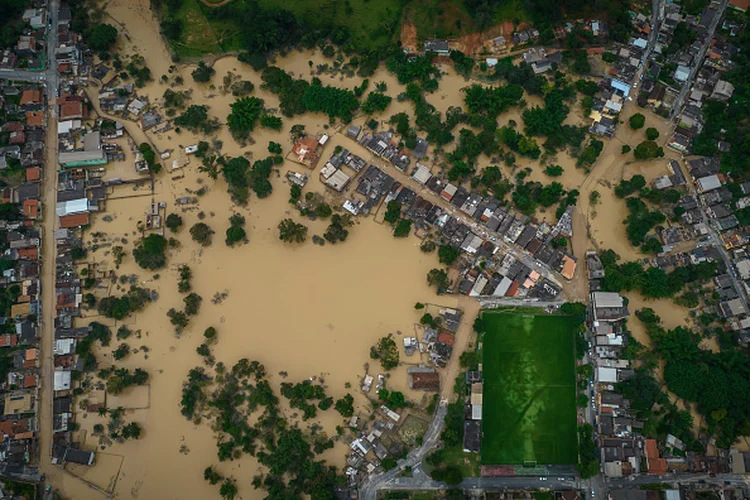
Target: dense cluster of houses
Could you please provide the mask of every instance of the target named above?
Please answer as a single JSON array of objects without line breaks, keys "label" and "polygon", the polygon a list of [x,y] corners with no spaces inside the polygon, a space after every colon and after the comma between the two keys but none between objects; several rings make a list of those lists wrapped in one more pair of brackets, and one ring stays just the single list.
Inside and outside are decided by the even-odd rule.
[{"label": "dense cluster of houses", "polygon": [[662,475],[668,472],[728,472],[729,463],[726,456],[710,457],[689,451],[685,443],[670,433],[661,441],[643,437],[644,422],[638,419],[630,404],[616,389],[617,384],[635,375],[631,362],[622,358],[623,350],[627,347],[630,337],[626,330],[626,319],[630,316],[626,301],[617,293],[600,291],[600,280],[605,277],[605,270],[597,254],[590,251],[586,259],[591,292],[590,311],[590,342],[589,357],[594,372],[589,384],[603,472],[608,477],[622,477],[637,474],[647,474]]},{"label": "dense cluster of houses", "polygon": [[[675,130],[666,145],[686,155],[690,152],[693,138],[702,130],[705,120],[702,109],[707,100],[728,101],[734,92],[734,86],[723,78],[724,73],[736,65],[731,61],[739,52],[738,47],[732,43],[731,38],[718,30],[709,44],[704,43],[711,25],[718,22],[719,2],[712,2],[700,16],[682,15],[678,4],[668,4],[656,47],[656,53],[661,55],[658,60],[651,61],[638,98],[638,105],[646,106],[663,115],[669,115],[676,102],[693,69],[699,67],[680,112]],[[693,42],[683,44],[674,49],[673,39],[679,26],[680,31],[687,31]],[[741,26],[734,21],[725,18],[723,26],[731,31]]]},{"label": "dense cluster of houses", "polygon": [[[412,169],[411,178],[438,199],[436,204],[402,184],[375,165],[366,166],[365,160],[343,148],[333,156],[323,169],[334,168],[341,170],[344,165],[352,169],[354,175],[347,175],[346,184],[357,175],[357,184],[351,197],[344,201],[343,207],[354,215],[366,215],[381,205],[394,201],[400,205],[401,216],[412,221],[418,236],[424,237],[435,229],[445,243],[459,250],[462,256],[457,267],[462,271],[457,290],[461,293],[473,296],[540,298],[555,298],[560,292],[559,285],[543,277],[538,268],[547,268],[555,271],[568,280],[573,278],[577,264],[575,258],[558,241],[572,236],[572,207],[568,207],[556,224],[536,224],[528,217],[502,206],[498,201],[467,190],[432,174],[428,167],[418,162]],[[346,135],[363,145],[372,152],[406,173],[412,159],[394,144],[389,134],[381,133],[373,136],[351,126]]]},{"label": "dense cluster of houses", "polygon": [[40,381],[39,367],[40,361],[39,347],[41,303],[41,230],[37,225],[42,217],[41,190],[44,154],[44,95],[38,87],[31,85],[12,86],[7,84],[1,88],[0,100],[5,112],[5,121],[0,129],[0,135],[8,145],[0,149],[0,171],[6,180],[2,193],[3,214],[0,218],[2,254],[0,260],[2,271],[2,332],[0,336],[0,390],[0,473],[9,477],[28,478],[36,474],[39,391]]}]

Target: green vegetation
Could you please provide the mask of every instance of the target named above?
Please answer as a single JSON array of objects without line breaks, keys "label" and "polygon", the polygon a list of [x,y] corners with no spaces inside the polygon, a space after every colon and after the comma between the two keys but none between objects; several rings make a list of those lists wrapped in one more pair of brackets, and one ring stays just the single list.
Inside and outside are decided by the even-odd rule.
[{"label": "green vegetation", "polygon": [[143,155],[143,157],[147,164],[149,171],[153,174],[158,174],[161,170],[162,166],[161,162],[156,159],[156,154],[149,143],[143,142],[138,147],[139,152]]},{"label": "green vegetation", "polygon": [[588,166],[593,165],[603,149],[603,142],[597,139],[592,138],[589,142],[587,146],[584,148],[579,157],[577,163],[578,166]]},{"label": "green vegetation", "polygon": [[301,102],[305,109],[312,112],[322,112],[326,113],[332,122],[335,118],[340,118],[345,124],[351,121],[353,111],[359,107],[359,103],[352,91],[330,86],[323,86],[318,82],[314,81],[311,85],[307,86],[303,92]]},{"label": "green vegetation", "polygon": [[324,388],[322,385],[314,385],[310,380],[306,380],[296,384],[285,382],[281,384],[281,394],[289,400],[290,407],[302,410],[303,413],[302,420],[308,420],[317,416],[317,410],[316,405],[308,402],[308,400],[318,400],[321,402],[326,399]]},{"label": "green vegetation", "polygon": [[574,348],[574,339],[580,318],[573,316],[537,316],[488,311],[481,315],[482,328],[486,332],[483,337],[484,390],[482,460],[483,464],[519,464],[530,459],[545,464],[571,464],[577,462],[576,427],[576,398]]},{"label": "green vegetation", "polygon": [[133,250],[133,256],[136,262],[142,269],[155,270],[163,268],[166,264],[166,254],[167,240],[162,236],[153,232],[140,241]]},{"label": "green vegetation", "polygon": [[646,186],[646,180],[642,175],[636,174],[628,180],[623,179],[615,188],[614,191],[615,195],[619,198],[624,198],[641,190]]},{"label": "green vegetation", "polygon": [[547,176],[554,177],[558,177],[562,175],[564,171],[563,167],[562,167],[558,165],[550,165],[545,168],[544,172]]},{"label": "green vegetation", "polygon": [[212,239],[214,232],[208,225],[202,222],[198,222],[191,227],[189,232],[193,240],[194,241],[205,247],[212,245]]},{"label": "green vegetation", "polygon": [[99,313],[106,317],[121,320],[133,313],[141,310],[147,303],[151,302],[151,294],[149,290],[135,286],[131,286],[129,292],[121,297],[109,296],[101,298],[98,304],[97,309]]},{"label": "green vegetation", "polygon": [[716,273],[717,266],[715,262],[704,262],[699,264],[678,267],[668,274],[659,268],[653,267],[644,270],[643,266],[638,262],[626,262],[618,264],[619,256],[611,250],[604,250],[599,253],[606,275],[602,282],[604,291],[618,292],[623,291],[637,291],[647,298],[661,298],[672,297],[681,291],[683,287],[695,282],[704,282],[711,279]]},{"label": "green vegetation", "polygon": [[412,223],[410,219],[405,219],[401,218],[403,219],[399,219],[395,225],[393,232],[393,236],[399,238],[407,237],[411,233]]},{"label": "green vegetation", "polygon": [[108,24],[97,24],[92,27],[88,37],[86,39],[88,46],[95,51],[102,52],[106,51],[116,42],[118,33],[117,29],[113,26]]},{"label": "green vegetation", "polygon": [[636,113],[630,117],[629,122],[631,129],[636,130],[643,128],[645,124],[645,116],[640,113]]},{"label": "green vegetation", "polygon": [[196,69],[192,71],[191,75],[194,81],[200,83],[206,83],[210,81],[215,72],[213,68],[208,66],[202,61],[200,61]]},{"label": "green vegetation", "polygon": [[649,141],[653,141],[657,139],[660,135],[659,131],[656,128],[650,127],[646,129],[646,136]]},{"label": "green vegetation", "polygon": [[371,92],[363,103],[362,106],[362,111],[369,115],[370,115],[376,112],[383,112],[390,105],[392,98],[385,94],[378,92]]},{"label": "green vegetation", "polygon": [[233,200],[239,204],[245,205],[249,198],[249,190],[252,189],[255,194],[260,198],[265,198],[270,195],[273,189],[272,185],[269,180],[270,175],[273,169],[274,159],[279,157],[269,157],[263,160],[257,160],[250,167],[250,163],[245,157],[236,157],[228,159],[223,158],[219,161],[223,164],[222,173],[228,185],[228,188]]},{"label": "green vegetation", "polygon": [[183,224],[183,218],[179,215],[174,213],[170,213],[166,218],[165,224],[167,228],[168,228],[173,232],[177,232]]},{"label": "green vegetation", "polygon": [[351,218],[348,214],[344,215],[335,214],[331,217],[331,221],[323,236],[325,240],[332,244],[345,241],[348,236],[349,232],[347,228],[352,226],[353,222]]},{"label": "green vegetation", "polygon": [[370,358],[374,360],[379,360],[384,370],[390,370],[398,366],[399,362],[399,350],[398,346],[393,338],[392,333],[386,336],[381,338],[376,345],[370,347]]},{"label": "green vegetation", "polygon": [[384,221],[394,225],[399,219],[401,214],[401,204],[394,200],[388,202],[386,208],[386,212],[384,216]]},{"label": "green vegetation", "polygon": [[109,394],[114,395],[118,395],[127,388],[136,385],[144,385],[148,382],[149,374],[138,367],[131,373],[129,369],[112,367],[112,368],[103,369],[98,372],[99,379],[106,380],[106,389]]},{"label": "green vegetation", "polygon": [[433,269],[428,272],[427,277],[427,281],[430,286],[435,287],[438,294],[445,292],[449,288],[450,282],[446,271],[441,269]]},{"label": "green vegetation", "polygon": [[656,210],[650,211],[644,202],[640,198],[631,197],[626,200],[626,204],[629,214],[625,220],[627,237],[630,243],[634,246],[640,246],[646,239],[647,234],[653,227],[666,221],[666,216],[660,211]]},{"label": "green vegetation", "polygon": [[225,242],[227,246],[233,246],[237,243],[242,242],[247,242],[247,235],[244,228],[245,224],[245,217],[240,214],[236,213],[229,218],[230,226],[226,231],[226,237]]},{"label": "green vegetation", "polygon": [[354,413],[353,401],[353,397],[348,393],[347,395],[337,400],[336,401],[334,407],[336,411],[346,418],[351,417]]},{"label": "green vegetation", "polygon": [[183,113],[174,119],[174,124],[180,127],[184,127],[195,132],[200,132],[205,135],[209,135],[219,129],[221,125],[217,119],[208,116],[208,107],[204,105],[190,105]]},{"label": "green vegetation", "polygon": [[279,239],[285,242],[296,243],[301,243],[306,240],[308,228],[302,224],[294,222],[292,219],[286,218],[281,221],[278,226],[279,232]]},{"label": "green vegetation", "polygon": [[641,160],[649,159],[654,158],[660,158],[664,156],[664,152],[663,148],[659,147],[657,143],[651,140],[647,140],[642,142],[635,148],[634,153],[635,158]]},{"label": "green vegetation", "polygon": [[452,247],[448,245],[441,245],[438,249],[438,255],[440,263],[443,264],[449,265],[453,264],[460,255],[460,250],[456,248]]},{"label": "green vegetation", "polygon": [[583,479],[587,479],[596,476],[599,471],[599,465],[596,447],[593,437],[593,425],[586,423],[578,427],[579,454],[578,469],[580,474]]},{"label": "green vegetation", "polygon": [[192,272],[189,266],[185,265],[181,265],[178,269],[179,276],[178,285],[178,293],[187,293],[192,289],[191,284]]},{"label": "green vegetation", "polygon": [[263,101],[256,97],[245,96],[238,98],[235,102],[230,105],[231,111],[227,118],[227,124],[230,131],[235,139],[245,139],[254,128],[257,121],[260,117],[263,110]]}]

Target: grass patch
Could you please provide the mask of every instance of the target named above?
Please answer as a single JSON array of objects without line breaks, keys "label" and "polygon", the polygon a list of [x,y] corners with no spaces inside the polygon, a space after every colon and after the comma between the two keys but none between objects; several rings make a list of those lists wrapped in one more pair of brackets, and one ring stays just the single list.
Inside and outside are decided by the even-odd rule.
[{"label": "grass patch", "polygon": [[460,468],[464,477],[478,477],[480,474],[480,461],[479,454],[475,453],[467,453],[460,447],[452,447],[444,449],[444,465],[454,465]]},{"label": "grass patch", "polygon": [[402,2],[398,0],[380,0],[376,2],[368,0],[350,0],[346,3],[332,0],[287,0],[281,3],[276,0],[259,0],[259,5],[265,9],[276,9],[280,7],[291,12],[299,19],[314,25],[324,22],[347,28],[350,33],[355,46],[361,49],[374,49],[387,45],[399,36]]},{"label": "grass patch", "polygon": [[512,0],[507,2],[502,3],[493,10],[493,22],[497,24],[507,21],[512,22],[515,26],[523,22],[532,22],[521,1],[522,0]]},{"label": "grass patch", "polygon": [[184,58],[200,57],[210,53],[217,53],[222,52],[222,47],[218,40],[217,33],[201,10],[200,0],[183,0],[179,10],[173,15],[182,22],[183,26],[182,34],[179,40],[170,42],[177,55]]},{"label": "grass patch", "polygon": [[424,40],[430,38],[443,38],[454,37],[475,32],[477,29],[473,19],[462,0],[414,0],[409,5],[405,17],[409,21],[416,27],[418,40]]},{"label": "grass patch", "polygon": [[483,341],[484,378],[482,460],[483,464],[520,464],[526,461],[535,461],[540,464],[574,464],[577,460],[575,364],[575,337],[577,322],[574,317],[554,315],[510,314],[506,312],[488,311],[482,314],[487,326]]}]

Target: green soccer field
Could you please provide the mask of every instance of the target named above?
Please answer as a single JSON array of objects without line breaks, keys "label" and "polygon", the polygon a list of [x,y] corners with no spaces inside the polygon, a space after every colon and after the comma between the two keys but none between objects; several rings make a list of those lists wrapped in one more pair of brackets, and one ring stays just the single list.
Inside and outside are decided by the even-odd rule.
[{"label": "green soccer field", "polygon": [[539,464],[575,464],[577,460],[575,363],[575,344],[576,320],[566,316],[516,314],[508,312],[488,312],[483,313],[487,326],[483,341],[483,410],[481,458],[483,464],[521,464],[526,461],[535,461]]}]

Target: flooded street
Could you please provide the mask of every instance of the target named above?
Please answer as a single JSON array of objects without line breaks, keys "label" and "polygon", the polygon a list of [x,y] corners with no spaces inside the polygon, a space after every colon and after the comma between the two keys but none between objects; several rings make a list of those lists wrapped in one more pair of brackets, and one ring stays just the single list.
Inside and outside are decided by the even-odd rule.
[{"label": "flooded street", "polygon": [[[216,360],[230,366],[243,357],[264,363],[277,396],[281,382],[323,381],[328,396],[339,398],[350,392],[355,398],[355,413],[367,418],[374,405],[359,390],[361,376],[384,373],[369,356],[369,347],[391,332],[400,348],[402,365],[387,374],[386,389],[402,391],[408,400],[423,404],[426,393],[409,391],[406,368],[420,363],[420,355],[405,357],[402,337],[414,335],[422,312],[414,309],[415,302],[461,309],[466,313],[456,338],[451,363],[441,373],[441,397],[451,398],[454,380],[460,374],[459,355],[473,342],[472,324],[480,303],[465,296],[437,296],[424,279],[430,269],[440,267],[436,254],[421,253],[418,237],[393,238],[391,226],[378,223],[373,216],[357,218],[346,242],[319,246],[309,240],[324,233],[329,221],[304,219],[289,201],[288,170],[307,174],[311,179],[302,191],[326,194],[332,205],[340,206],[345,196],[328,193],[315,172],[286,160],[270,174],[274,192],[264,200],[251,195],[248,206],[233,205],[222,177],[215,181],[199,171],[200,159],[182,153],[186,146],[209,140],[225,157],[267,158],[269,140],[281,144],[284,157],[291,149],[290,129],[300,123],[311,137],[325,133],[331,136],[321,156],[325,161],[337,146],[359,148],[329,125],[325,115],[309,113],[284,120],[280,132],[256,127],[247,145],[237,144],[225,126],[210,138],[189,131],[143,132],[136,122],[120,120],[136,143],[151,142],[158,153],[173,151],[151,188],[149,176],[140,176],[144,183],[117,186],[85,234],[89,261],[102,276],[110,273],[157,292],[160,298],[120,324],[96,315],[95,309],[84,312],[76,327],[96,320],[108,324],[114,333],[123,323],[136,334],[125,341],[134,352],[115,366],[146,369],[151,375],[148,387],[137,387],[105,402],[109,408],[124,406],[127,420],[141,423],[145,432],[140,440],[99,448],[94,426],[108,421],[85,406],[104,402],[101,388],[79,398],[79,437],[85,448],[98,450],[96,467],[71,469],[72,473],[118,498],[152,499],[217,498],[218,490],[202,478],[202,471],[211,464],[223,475],[237,478],[240,498],[259,498],[264,494],[249,484],[259,465],[253,457],[218,463],[215,434],[208,424],[195,425],[180,414],[181,387],[190,369],[203,365],[203,358],[195,352],[207,327],[216,327],[219,341],[212,349]],[[500,165],[508,179],[523,168],[532,167],[529,179],[546,183],[558,180],[567,190],[578,189],[580,194],[574,217],[573,252],[580,262],[576,279],[564,288],[568,299],[587,300],[584,258],[586,250],[612,248],[625,260],[644,258],[627,240],[624,227],[625,203],[614,196],[611,189],[623,178],[639,172],[649,180],[665,173],[668,157],[648,162],[637,162],[620,151],[625,142],[634,148],[642,133],[629,130],[626,115],[614,139],[605,141],[603,153],[590,172],[576,166],[576,159],[563,152],[546,161],[564,168],[561,178],[548,178],[539,162],[520,158],[515,169]],[[209,84],[196,84],[191,75],[195,65],[173,65],[146,0],[110,0],[106,12],[124,36],[117,43],[122,57],[138,53],[150,69],[153,79],[136,92],[160,107],[165,89],[190,91],[190,103],[209,106],[208,114],[224,123],[236,98],[223,89],[222,79],[231,72],[236,80],[251,81],[267,109],[278,109],[279,97],[262,89],[260,75],[231,55],[214,61],[215,74]],[[152,273],[136,266],[131,251],[142,235],[139,229],[152,202],[166,203],[166,212],[181,214],[184,224],[178,233],[164,232],[179,241],[179,246],[169,250],[167,268]],[[298,78],[319,77],[323,83],[352,89],[361,79],[316,72],[318,64],[333,64],[316,51],[294,51],[273,63]],[[167,310],[182,307],[183,295],[177,292],[178,266],[192,268],[192,289],[204,298],[199,313],[179,337],[168,321]],[[444,114],[450,106],[463,106],[462,88],[471,84],[446,66],[438,91],[426,99]],[[403,111],[413,115],[413,104],[395,100],[406,88],[381,66],[370,79],[369,92],[381,81],[394,101],[375,119],[385,123],[390,116]],[[666,329],[685,324],[688,311],[669,301],[650,302],[628,293],[630,312],[650,306],[662,317]],[[309,226],[307,242],[297,245],[280,242],[277,226],[286,217]],[[67,497],[78,499],[104,497],[77,478],[60,473],[58,485]],[[126,160],[108,164],[105,178],[138,179],[127,140],[120,139]],[[233,213],[244,215],[249,243],[231,248],[223,242]],[[319,423],[330,437],[345,420],[332,408],[306,423],[294,418],[305,429]],[[191,239],[188,229],[201,220],[214,230],[212,246],[202,247]],[[348,433],[322,456],[340,469],[345,463]],[[127,287],[117,280],[101,279],[95,293],[99,297],[123,294]],[[111,346],[97,351],[100,368],[113,366],[112,352],[121,341],[113,339]],[[634,336],[646,346],[650,343],[639,321],[633,317],[627,323]],[[522,128],[521,109],[514,108],[500,117],[500,126],[514,121]],[[98,85],[85,89],[97,114],[106,118],[97,101]],[[116,270],[111,247],[121,245],[127,255]],[[555,223],[555,207],[537,214],[537,219]],[[566,123],[585,124],[577,104]],[[438,171],[431,146],[423,163]],[[197,204],[177,205],[177,198],[197,196]],[[170,172],[173,159],[189,162],[182,170]],[[527,106],[543,105],[540,97],[526,96]],[[352,123],[362,125],[370,118],[359,114]],[[597,204],[589,202],[592,190],[601,193]],[[482,155],[477,165],[485,167],[493,160]],[[653,121],[655,126],[666,136],[666,127]]]}]

